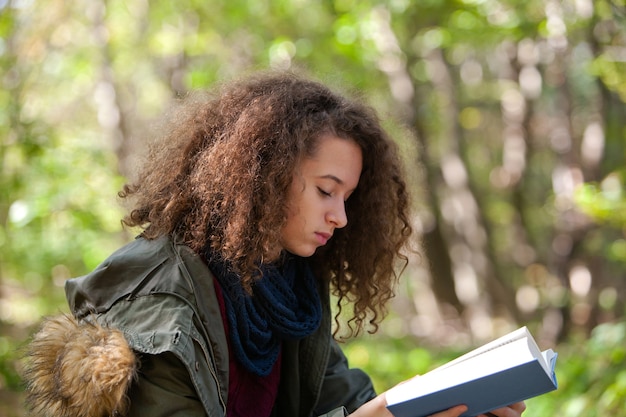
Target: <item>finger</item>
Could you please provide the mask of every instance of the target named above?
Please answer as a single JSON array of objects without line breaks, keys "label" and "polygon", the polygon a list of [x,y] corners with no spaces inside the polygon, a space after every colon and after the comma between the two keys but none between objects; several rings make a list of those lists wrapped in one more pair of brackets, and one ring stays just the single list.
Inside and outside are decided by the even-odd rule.
[{"label": "finger", "polygon": [[519,402],[508,406],[493,410],[492,411],[480,416],[489,417],[520,417],[525,410],[526,406],[524,402]]},{"label": "finger", "polygon": [[517,411],[521,414],[522,413],[526,410],[526,406],[525,402],[522,401],[511,405],[510,404],[510,408]]},{"label": "finger", "polygon": [[466,411],[467,411],[467,406],[463,405],[459,405],[444,411],[432,415],[429,417],[458,417]]}]

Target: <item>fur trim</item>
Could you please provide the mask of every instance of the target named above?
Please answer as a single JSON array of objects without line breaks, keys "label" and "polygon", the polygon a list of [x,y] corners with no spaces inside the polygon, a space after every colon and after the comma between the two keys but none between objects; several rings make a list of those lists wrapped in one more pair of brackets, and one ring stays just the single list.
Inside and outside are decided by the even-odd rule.
[{"label": "fur trim", "polygon": [[37,416],[64,417],[98,417],[123,415],[128,405],[127,391],[137,372],[137,361],[136,356],[119,330],[104,327],[96,323],[80,322],[68,315],[59,315],[45,320],[28,347],[24,372],[24,379],[26,383],[27,405]]}]

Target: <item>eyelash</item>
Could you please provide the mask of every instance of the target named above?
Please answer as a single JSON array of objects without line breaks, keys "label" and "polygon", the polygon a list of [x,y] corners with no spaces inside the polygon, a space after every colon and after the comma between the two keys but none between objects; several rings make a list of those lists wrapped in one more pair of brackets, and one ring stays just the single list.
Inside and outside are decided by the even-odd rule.
[{"label": "eyelash", "polygon": [[324,195],[322,196],[331,197],[332,195],[332,194],[323,190],[322,188],[318,187],[317,187],[320,194]]}]

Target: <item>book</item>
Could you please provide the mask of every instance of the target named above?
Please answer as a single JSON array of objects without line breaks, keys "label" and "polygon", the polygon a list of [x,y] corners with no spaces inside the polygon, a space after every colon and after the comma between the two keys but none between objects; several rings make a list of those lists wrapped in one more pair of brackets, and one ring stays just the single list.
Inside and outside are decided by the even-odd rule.
[{"label": "book", "polygon": [[425,417],[464,403],[469,408],[462,416],[474,416],[555,390],[558,386],[555,371],[557,353],[550,349],[541,351],[532,335],[525,326],[482,346],[421,376],[417,376],[386,391],[387,408],[396,417]]}]

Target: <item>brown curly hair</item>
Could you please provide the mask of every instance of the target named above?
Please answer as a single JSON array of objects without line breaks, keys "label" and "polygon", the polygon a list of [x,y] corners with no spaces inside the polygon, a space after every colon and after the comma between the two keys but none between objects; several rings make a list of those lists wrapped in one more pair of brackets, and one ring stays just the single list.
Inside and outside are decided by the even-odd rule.
[{"label": "brown curly hair", "polygon": [[346,321],[351,334],[358,334],[368,322],[376,328],[386,311],[385,304],[392,297],[396,280],[396,260],[408,261],[402,251],[412,231],[409,221],[409,200],[395,144],[382,127],[372,108],[335,93],[321,83],[290,73],[269,72],[247,77],[225,84],[213,94],[198,100],[187,99],[187,112],[172,123],[164,138],[153,146],[136,181],[125,185],[119,195],[131,202],[131,212],[122,220],[126,226],[142,226],[144,238],[152,239],[165,235],[175,235],[200,254],[210,248],[230,262],[241,277],[242,285],[247,289],[256,278],[259,262],[277,261],[276,245],[287,217],[286,204],[287,193],[300,159],[314,155],[319,136],[330,134],[355,141],[362,148],[363,168],[358,186],[346,204],[347,226],[336,231],[332,239],[315,253],[311,263],[318,277],[330,283],[337,298],[337,319],[347,302],[352,302],[352,317]]}]

